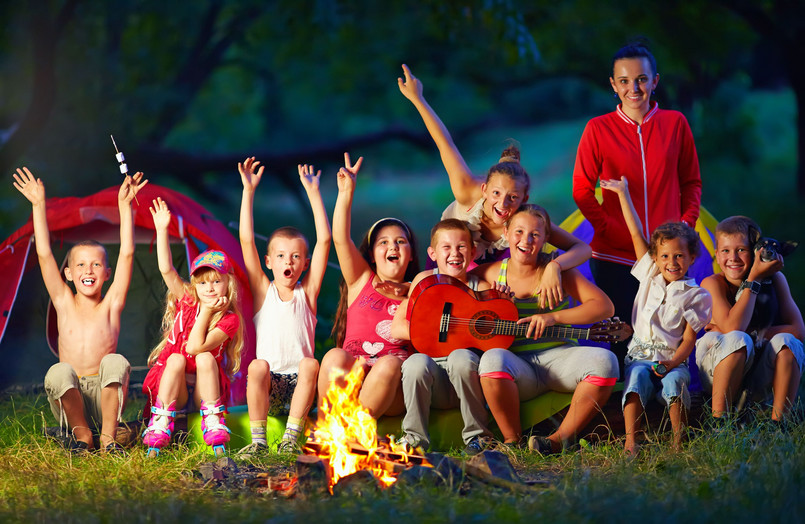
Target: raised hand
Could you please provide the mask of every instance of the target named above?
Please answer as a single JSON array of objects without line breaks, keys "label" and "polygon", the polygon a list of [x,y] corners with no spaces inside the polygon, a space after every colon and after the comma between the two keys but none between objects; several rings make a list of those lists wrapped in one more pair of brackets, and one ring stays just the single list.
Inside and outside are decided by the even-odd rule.
[{"label": "raised hand", "polygon": [[171,213],[166,203],[159,196],[157,199],[152,201],[153,206],[149,208],[153,219],[156,230],[167,230],[171,219]]},{"label": "raised hand", "polygon": [[506,284],[505,284],[496,281],[492,283],[492,288],[500,293],[502,297],[513,299],[514,297],[514,291]]},{"label": "raised hand", "polygon": [[319,189],[321,170],[315,171],[314,175],[314,165],[298,164],[298,169],[300,180],[306,190],[315,189]]},{"label": "raised hand", "polygon": [[119,202],[130,204],[132,200],[136,197],[136,195],[148,182],[148,180],[143,180],[143,172],[137,172],[133,176],[126,175],[119,191],[118,198]]},{"label": "raised hand", "polygon": [[399,77],[398,78],[398,86],[402,94],[408,99],[413,102],[422,98],[423,88],[422,84],[411,72],[407,65],[403,64],[402,68],[404,72],[404,79]]},{"label": "raised hand", "polygon": [[339,192],[348,191],[353,191],[355,186],[356,177],[361,167],[364,158],[360,156],[356,163],[352,165],[349,153],[344,153],[345,162],[345,166],[339,169],[338,175],[338,180],[337,180]]},{"label": "raised hand", "polygon": [[620,180],[616,179],[604,180],[600,180],[600,187],[605,190],[609,190],[614,192],[619,195],[623,194],[628,195],[628,183],[626,178],[624,175]]},{"label": "raised hand", "polygon": [[13,183],[14,187],[34,205],[43,204],[46,198],[44,185],[41,179],[35,178],[26,166],[21,169],[17,168],[16,173],[13,173],[14,182]]},{"label": "raised hand", "polygon": [[260,162],[255,160],[255,157],[248,157],[242,162],[238,163],[238,168],[244,188],[251,191],[255,190],[259,184],[264,171],[264,166],[260,166]]},{"label": "raised hand", "polygon": [[754,252],[754,261],[748,276],[747,275],[747,280],[754,281],[759,280],[763,280],[770,277],[784,268],[784,261],[782,256],[778,253],[776,253],[776,257],[769,261],[764,261],[761,257],[761,250],[759,250]]}]

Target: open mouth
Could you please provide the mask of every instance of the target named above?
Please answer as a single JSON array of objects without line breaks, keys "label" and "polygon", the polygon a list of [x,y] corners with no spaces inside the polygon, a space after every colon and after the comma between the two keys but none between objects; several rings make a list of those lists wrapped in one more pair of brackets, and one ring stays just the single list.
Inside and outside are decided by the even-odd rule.
[{"label": "open mouth", "polygon": [[500,218],[507,218],[509,214],[509,210],[501,210],[497,207],[493,207],[493,209],[496,215]]},{"label": "open mouth", "polygon": [[289,278],[292,276],[292,272],[290,268],[286,268],[283,272],[283,274],[285,278]]},{"label": "open mouth", "polygon": [[81,280],[81,283],[86,286],[91,286],[95,283],[95,279],[89,278],[85,278]]},{"label": "open mouth", "polygon": [[387,260],[391,262],[395,262],[399,261],[400,258],[399,255],[389,255],[387,258]]}]

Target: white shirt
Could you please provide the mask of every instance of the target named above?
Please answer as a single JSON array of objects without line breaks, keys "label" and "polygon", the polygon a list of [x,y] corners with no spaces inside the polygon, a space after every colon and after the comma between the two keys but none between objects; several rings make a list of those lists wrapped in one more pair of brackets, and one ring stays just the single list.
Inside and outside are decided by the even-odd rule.
[{"label": "white shirt", "polygon": [[712,312],[712,299],[709,293],[697,285],[694,279],[686,278],[667,283],[650,255],[646,253],[632,268],[631,273],[640,283],[633,309],[632,320],[634,335],[629,345],[629,350],[641,344],[652,344],[665,346],[665,350],[655,346],[654,356],[651,360],[670,360],[681,341],[687,324],[697,333],[710,321]]},{"label": "white shirt", "polygon": [[308,305],[305,294],[300,282],[296,284],[291,301],[284,302],[280,299],[276,286],[271,281],[263,304],[254,316],[254,322],[256,333],[256,358],[268,361],[271,372],[286,374],[298,373],[299,362],[305,357],[314,357],[314,333],[317,319]]}]

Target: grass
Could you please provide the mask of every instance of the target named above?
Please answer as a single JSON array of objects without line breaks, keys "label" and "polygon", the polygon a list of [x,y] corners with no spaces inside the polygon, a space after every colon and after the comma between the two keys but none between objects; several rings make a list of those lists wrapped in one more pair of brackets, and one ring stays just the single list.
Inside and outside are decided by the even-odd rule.
[{"label": "grass", "polygon": [[[729,427],[718,432],[691,429],[691,439],[679,453],[669,451],[668,434],[652,435],[637,459],[629,460],[622,453],[622,441],[602,442],[578,451],[545,458],[526,452],[512,452],[511,460],[524,479],[542,479],[529,494],[516,494],[466,481],[458,491],[430,486],[406,486],[359,498],[335,497],[312,500],[275,498],[245,490],[226,490],[206,487],[194,472],[212,457],[206,449],[177,445],[166,449],[157,460],[146,459],[143,447],[134,449],[124,456],[92,455],[74,458],[40,435],[43,423],[53,424],[44,396],[14,395],[0,401],[0,520],[7,522],[153,522],[176,521],[208,522],[231,521],[253,522],[374,521],[384,517],[405,522],[480,521],[520,521],[581,522],[606,521],[691,522],[781,520],[805,509],[805,503],[799,494],[805,485],[801,464],[805,463],[805,432],[801,424],[787,434],[775,431],[763,417],[744,428]],[[294,465],[291,456],[268,455],[255,463],[278,475]]]}]

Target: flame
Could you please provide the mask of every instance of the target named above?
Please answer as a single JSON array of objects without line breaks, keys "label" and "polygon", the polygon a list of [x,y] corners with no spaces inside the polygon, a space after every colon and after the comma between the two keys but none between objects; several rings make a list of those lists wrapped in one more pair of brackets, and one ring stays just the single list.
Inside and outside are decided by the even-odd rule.
[{"label": "flame", "polygon": [[[373,460],[378,449],[377,426],[376,420],[360,403],[359,396],[365,372],[362,359],[358,359],[348,374],[335,370],[331,376],[330,386],[319,410],[318,417],[308,438],[315,436],[314,440],[322,446],[317,455],[328,460],[331,471],[330,488],[341,478],[362,469],[370,469],[385,487],[395,483],[396,478],[378,466]],[[355,443],[366,449],[366,454],[357,454],[353,452]]]}]

